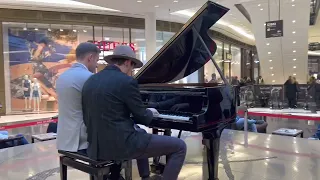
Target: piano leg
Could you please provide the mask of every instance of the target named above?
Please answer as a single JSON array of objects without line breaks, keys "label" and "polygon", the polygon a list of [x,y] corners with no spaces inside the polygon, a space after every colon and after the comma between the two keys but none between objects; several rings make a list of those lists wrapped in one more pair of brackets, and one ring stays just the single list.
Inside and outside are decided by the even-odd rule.
[{"label": "piano leg", "polygon": [[[218,180],[218,174],[219,156],[220,137],[220,132],[212,132],[214,133],[207,132],[203,132],[203,141],[202,141],[205,147],[207,164],[208,168],[208,180]],[[205,176],[205,175],[206,174],[202,175]]]}]

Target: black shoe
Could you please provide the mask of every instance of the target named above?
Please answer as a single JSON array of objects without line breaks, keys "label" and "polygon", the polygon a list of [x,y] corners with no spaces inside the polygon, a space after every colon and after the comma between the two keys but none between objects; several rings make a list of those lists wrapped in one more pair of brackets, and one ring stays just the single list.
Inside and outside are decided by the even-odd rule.
[{"label": "black shoe", "polygon": [[126,179],[121,176],[121,175],[117,178],[111,178],[110,176],[105,180],[124,180]]}]

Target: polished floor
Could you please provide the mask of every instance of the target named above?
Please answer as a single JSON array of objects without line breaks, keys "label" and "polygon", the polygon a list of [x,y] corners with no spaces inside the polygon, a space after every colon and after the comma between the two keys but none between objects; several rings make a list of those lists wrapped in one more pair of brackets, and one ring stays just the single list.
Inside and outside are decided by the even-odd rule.
[{"label": "polished floor", "polygon": [[[222,135],[220,149],[219,180],[299,180],[303,179],[308,180],[316,180],[320,179],[320,145],[319,141],[264,134],[248,133],[237,131],[225,130]],[[0,168],[1,180],[59,180],[58,159],[58,155],[55,146],[55,140],[45,142],[32,144],[23,146],[0,150]],[[188,146],[187,158],[179,178],[181,180],[197,180],[206,179],[204,173],[207,166],[203,166],[203,149],[201,143],[201,135],[193,133],[184,133],[183,138],[186,142]],[[82,173],[76,170],[68,169],[69,179],[84,180],[88,180],[88,175]],[[139,180],[136,167],[134,167],[134,180]]]}]

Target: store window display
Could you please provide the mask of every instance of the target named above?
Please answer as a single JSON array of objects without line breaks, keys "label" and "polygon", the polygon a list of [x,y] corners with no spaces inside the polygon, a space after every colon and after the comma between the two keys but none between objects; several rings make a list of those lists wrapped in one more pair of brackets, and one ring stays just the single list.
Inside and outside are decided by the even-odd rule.
[{"label": "store window display", "polygon": [[[12,96],[6,98],[6,105],[11,109],[6,111],[9,113],[19,112],[32,109],[35,111],[57,111],[57,97],[55,87],[55,83],[60,74],[69,68],[76,62],[75,53],[76,46],[81,42],[85,42],[93,39],[93,26],[78,26],[70,25],[48,24],[9,23],[3,22],[3,39],[4,57],[6,80],[6,92]],[[28,103],[33,100],[33,107]]]},{"label": "store window display", "polygon": [[33,101],[33,110],[39,112],[40,110],[40,102],[42,97],[40,84],[37,79],[38,78],[33,78],[33,83],[31,85],[31,98]]},{"label": "store window display", "polygon": [[22,84],[23,94],[25,106],[25,111],[29,110],[30,108],[31,110],[31,80],[30,80],[28,75],[24,75],[24,79],[22,80]]}]

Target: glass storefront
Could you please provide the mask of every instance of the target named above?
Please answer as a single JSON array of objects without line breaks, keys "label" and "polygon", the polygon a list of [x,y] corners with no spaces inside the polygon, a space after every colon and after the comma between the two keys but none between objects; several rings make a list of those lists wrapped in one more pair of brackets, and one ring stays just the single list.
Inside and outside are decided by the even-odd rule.
[{"label": "glass storefront", "polygon": [[24,111],[57,111],[57,95],[55,89],[55,83],[60,74],[70,67],[76,61],[75,54],[75,49],[79,43],[89,41],[93,39],[93,28],[90,26],[80,26],[53,24],[37,24],[15,23],[3,23],[3,37],[4,57],[6,81],[6,94],[12,95],[6,97],[7,112],[11,113]]},{"label": "glass storefront", "polygon": [[[5,69],[6,83],[6,93],[11,95],[6,97],[7,113],[32,112],[46,112],[57,111],[58,105],[55,87],[56,78],[76,62],[75,51],[78,44],[82,42],[93,42],[101,49],[100,60],[98,64],[97,72],[101,70],[106,66],[106,62],[102,60],[104,56],[112,54],[113,49],[120,44],[130,45],[136,53],[137,57],[142,60],[144,64],[149,60],[146,59],[145,30],[143,29],[115,28],[116,27],[94,26],[66,25],[56,24],[39,24],[8,22],[3,22],[3,40]],[[157,31],[157,51],[176,33],[171,32]],[[189,82],[193,79],[188,77],[181,81]]]},{"label": "glass storefront", "polygon": [[[217,50],[213,57],[222,71],[227,80],[231,81],[231,77],[241,77],[241,53],[240,48],[218,40],[214,40],[217,45]],[[222,80],[217,70],[214,65],[211,61],[208,61],[204,68],[204,82],[209,82],[213,79],[215,79],[214,81],[221,83],[223,81]]]}]

